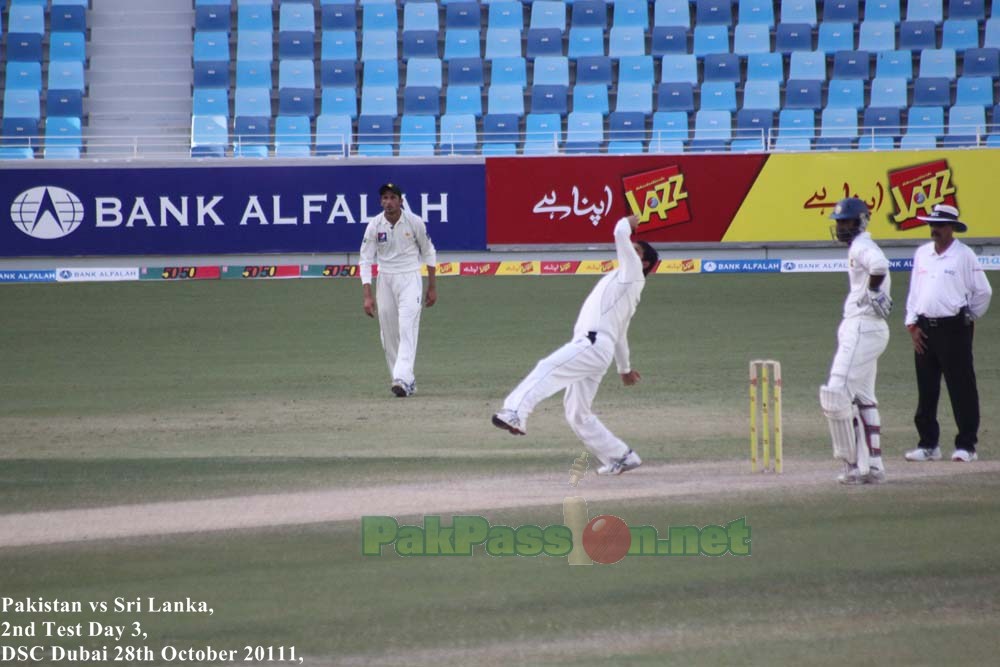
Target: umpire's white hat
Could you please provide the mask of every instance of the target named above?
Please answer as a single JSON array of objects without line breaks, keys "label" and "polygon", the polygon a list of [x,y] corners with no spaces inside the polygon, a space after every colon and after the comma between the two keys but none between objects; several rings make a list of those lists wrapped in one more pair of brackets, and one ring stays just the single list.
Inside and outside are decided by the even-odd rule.
[{"label": "umpire's white hat", "polygon": [[917,219],[932,224],[951,224],[957,232],[965,232],[968,228],[966,224],[959,220],[959,212],[957,208],[946,204],[936,204],[932,210],[932,215],[928,216],[918,216]]}]

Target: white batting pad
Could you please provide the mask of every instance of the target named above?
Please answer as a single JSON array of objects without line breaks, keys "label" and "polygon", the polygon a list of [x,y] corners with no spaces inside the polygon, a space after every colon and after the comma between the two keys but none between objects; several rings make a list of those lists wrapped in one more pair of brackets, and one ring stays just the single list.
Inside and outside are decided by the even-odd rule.
[{"label": "white batting pad", "polygon": [[855,410],[845,388],[831,389],[824,385],[820,387],[820,402],[829,424],[834,457],[852,464],[857,463],[857,450],[854,417]]}]

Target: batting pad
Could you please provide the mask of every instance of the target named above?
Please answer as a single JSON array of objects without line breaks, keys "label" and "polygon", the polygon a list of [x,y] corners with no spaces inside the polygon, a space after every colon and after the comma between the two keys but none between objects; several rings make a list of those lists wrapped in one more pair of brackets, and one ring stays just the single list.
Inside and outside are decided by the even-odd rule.
[{"label": "batting pad", "polygon": [[820,402],[829,424],[834,457],[852,464],[857,463],[857,449],[855,431],[854,415],[855,409],[845,388],[831,389],[824,385],[820,387]]}]

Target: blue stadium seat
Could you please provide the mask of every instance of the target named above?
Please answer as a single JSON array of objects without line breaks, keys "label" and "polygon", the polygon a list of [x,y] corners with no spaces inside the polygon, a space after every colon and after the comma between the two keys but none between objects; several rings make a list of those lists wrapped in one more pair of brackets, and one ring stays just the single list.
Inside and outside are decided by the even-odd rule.
[{"label": "blue stadium seat", "polygon": [[612,27],[622,27],[629,26],[642,28],[645,32],[649,27],[649,4],[647,0],[614,0],[613,5]]},{"label": "blue stadium seat", "polygon": [[[687,29],[691,26],[690,10],[688,0],[656,0],[654,7],[654,19],[653,23],[654,27],[660,26],[671,27],[681,27]],[[759,0],[765,2],[769,0]]]},{"label": "blue stadium seat", "polygon": [[875,76],[882,78],[901,78],[907,80],[913,79],[912,57],[910,51],[902,50],[904,51],[892,51],[882,52],[877,54]]},{"label": "blue stadium seat", "polygon": [[864,17],[865,21],[887,21],[897,25],[901,18],[900,13],[899,0],[866,0]]},{"label": "blue stadium seat", "polygon": [[[407,86],[430,86],[439,89],[442,87],[442,63],[440,59],[436,58],[413,58],[408,62],[407,67],[406,82]],[[346,82],[337,85],[349,85]]]},{"label": "blue stadium seat", "polygon": [[804,80],[813,80],[826,81],[826,59],[824,54],[820,52],[810,52],[800,51],[791,53],[788,77],[789,79]]},{"label": "blue stadium seat", "polygon": [[731,0],[696,0],[695,6],[696,10],[696,25],[723,25],[730,26],[732,23],[732,4]]},{"label": "blue stadium seat", "polygon": [[192,122],[190,145],[191,157],[224,157],[229,141],[227,125],[227,120],[225,116],[209,116],[193,115]]},{"label": "blue stadium seat", "polygon": [[931,21],[939,24],[943,19],[943,5],[942,0],[908,0],[907,5],[907,13],[906,17],[907,21]]},{"label": "blue stadium seat", "polygon": [[[986,120],[985,109],[979,105],[967,106],[955,105],[949,109],[947,131],[943,146],[963,146],[970,145],[966,138],[986,134]],[[954,137],[949,141],[947,137]]]},{"label": "blue stadium seat", "polygon": [[827,22],[820,23],[817,44],[817,50],[829,55],[841,50],[852,50],[855,48],[854,37],[854,28],[853,24],[847,23]]},{"label": "blue stadium seat", "polygon": [[315,33],[314,9],[311,3],[297,2],[282,2],[279,8],[279,31],[283,32],[287,31]]},{"label": "blue stadium seat", "polygon": [[483,155],[517,155],[517,143],[520,138],[520,118],[516,115],[497,114],[483,116]]},{"label": "blue stadium seat", "polygon": [[979,47],[979,38],[978,25],[977,20],[950,19],[943,22],[942,33],[942,48],[949,48],[959,51],[964,51],[967,49]]},{"label": "blue stadium seat", "polygon": [[699,82],[697,61],[694,55],[688,54],[671,54],[662,56],[661,77],[661,82],[686,82],[696,86]]},{"label": "blue stadium seat", "polygon": [[269,3],[268,5],[240,5],[237,10],[237,26],[239,31],[249,30],[250,31],[263,31],[272,32],[274,28],[272,14],[272,9]]},{"label": "blue stadium seat", "polygon": [[[271,66],[270,62],[246,60],[241,60],[236,63],[236,87],[272,88]],[[352,66],[354,61],[351,59]]]},{"label": "blue stadium seat", "polygon": [[682,150],[683,143],[690,139],[689,117],[688,113],[677,111],[659,111],[653,115],[652,139],[657,142],[669,142],[679,144]]},{"label": "blue stadium seat", "polygon": [[362,85],[366,87],[373,86],[399,88],[399,82],[398,63],[394,60],[370,60],[364,63]]},{"label": "blue stadium seat", "polygon": [[268,157],[271,129],[270,117],[236,117],[232,136],[234,157],[257,157],[264,158]]},{"label": "blue stadium seat", "polygon": [[13,5],[9,8],[8,19],[8,33],[34,33],[40,35],[46,34],[45,25],[44,7],[37,5]]},{"label": "blue stadium seat", "polygon": [[448,29],[457,28],[470,28],[478,30],[481,23],[481,14],[480,7],[478,2],[456,2],[447,4],[446,9],[445,25]]},{"label": "blue stadium seat", "polygon": [[738,5],[738,23],[745,25],[759,25],[774,26],[775,19],[772,0],[739,0]]},{"label": "blue stadium seat", "polygon": [[823,21],[857,23],[859,20],[859,5],[858,0],[826,0],[823,4]]},{"label": "blue stadium seat", "polygon": [[192,104],[192,114],[198,116],[229,116],[228,88],[197,88],[193,91]]},{"label": "blue stadium seat", "polygon": [[689,148],[693,151],[715,151],[726,150],[732,138],[732,119],[730,111],[720,110],[707,110],[703,108],[695,114],[695,129],[692,142]]},{"label": "blue stadium seat", "polygon": [[694,110],[694,97],[692,84],[681,82],[668,82],[659,84],[657,88],[657,111],[679,111],[690,112]]},{"label": "blue stadium seat", "polygon": [[322,90],[321,97],[321,114],[347,115],[353,119],[358,116],[358,95],[355,87],[327,87]]},{"label": "blue stadium seat", "polygon": [[774,114],[771,110],[751,109],[744,109],[738,112],[736,119],[736,127],[734,131],[734,141],[733,150],[762,150],[766,148],[769,136],[774,125]]},{"label": "blue stadium seat", "polygon": [[1000,50],[993,48],[984,48],[982,49],[970,49],[965,52],[963,60],[963,75],[968,76],[987,76],[995,78],[1000,77]]},{"label": "blue stadium seat", "polygon": [[[949,5],[948,17],[951,19],[964,19],[983,20],[985,17],[985,5],[984,0],[949,0],[948,7]],[[994,7],[994,15],[996,15],[996,7]]]},{"label": "blue stadium seat", "polygon": [[775,51],[787,55],[793,52],[802,51],[812,51],[812,30],[808,24],[795,24],[783,23],[778,25],[775,35]]},{"label": "blue stadium seat", "polygon": [[229,62],[205,62],[198,62],[194,64],[194,88],[229,88]]},{"label": "blue stadium seat", "polygon": [[5,70],[6,74],[5,79],[6,90],[8,93],[13,90],[26,90],[41,91],[42,85],[41,64],[38,62],[21,62],[13,61],[7,63]]},{"label": "blue stadium seat", "polygon": [[[356,63],[352,60],[327,60],[321,62],[321,86],[326,87],[357,87]],[[415,77],[419,76],[420,69],[412,66],[407,70]],[[438,80],[440,88],[440,69],[438,69]]]},{"label": "blue stadium seat", "polygon": [[[483,61],[477,57],[475,58],[456,58],[451,60],[448,64],[448,85],[473,85],[482,86],[484,82]],[[497,64],[496,60],[493,62],[494,68]]]},{"label": "blue stadium seat", "polygon": [[363,32],[374,31],[389,31],[394,33],[399,29],[396,6],[395,3],[378,3],[364,4],[362,7],[362,22],[361,26]]},{"label": "blue stadium seat", "polygon": [[48,81],[47,85],[49,89],[65,89],[85,91],[84,70],[82,61],[71,60],[69,61],[49,61]]},{"label": "blue stadium seat", "polygon": [[688,52],[688,29],[680,26],[655,26],[652,31],[650,53],[654,56],[661,56],[667,54],[682,54]]},{"label": "blue stadium seat", "polygon": [[598,153],[604,140],[604,128],[603,115],[596,113],[574,111],[568,115],[565,149],[566,153]]},{"label": "blue stadium seat", "polygon": [[754,80],[760,80],[775,81],[783,83],[785,79],[782,55],[779,53],[762,53],[749,55],[747,59],[747,81]]},{"label": "blue stadium seat", "polygon": [[521,49],[521,31],[517,29],[505,28],[488,28],[486,32],[485,58],[489,60],[505,57],[518,57],[523,55]]},{"label": "blue stadium seat", "polygon": [[435,87],[415,86],[408,86],[404,89],[403,106],[403,114],[415,116],[430,115],[437,117],[440,113],[440,89]]},{"label": "blue stadium seat", "polygon": [[[536,57],[533,70],[533,85],[556,85],[569,86],[569,63],[567,58],[563,56]],[[652,64],[650,64],[650,72],[652,72]]]},{"label": "blue stadium seat", "polygon": [[359,155],[376,157],[391,156],[393,151],[394,116],[360,116],[358,122],[356,137],[357,145],[357,151]]},{"label": "blue stadium seat", "polygon": [[414,58],[438,58],[438,32],[429,30],[425,31],[411,30],[403,32],[403,41],[402,54],[404,61]]},{"label": "blue stadium seat", "polygon": [[[646,114],[632,112],[614,112],[609,115],[608,124],[608,138],[610,143],[616,143],[617,152],[637,152],[633,149],[638,148],[638,152],[642,152],[642,142],[647,138],[646,129]],[[609,152],[612,150],[609,142]],[[625,145],[631,142],[631,146]]]},{"label": "blue stadium seat", "polygon": [[865,20],[861,25],[859,30],[858,49],[864,51],[876,52],[890,51],[895,49],[896,40],[894,23],[886,21]]},{"label": "blue stadium seat", "polygon": [[806,151],[811,150],[811,140],[815,133],[815,115],[812,110],[800,109],[784,109],[779,114],[776,139],[773,148],[777,150]]},{"label": "blue stadium seat", "polygon": [[45,143],[44,158],[49,159],[79,159],[82,148],[81,118],[77,117],[48,117],[45,122]]},{"label": "blue stadium seat", "polygon": [[592,56],[576,59],[576,84],[602,84],[608,86],[613,82],[611,63],[610,57],[602,56]]},{"label": "blue stadium seat", "polygon": [[350,116],[341,114],[322,114],[317,117],[316,122],[315,151],[317,156],[346,156],[352,141],[352,121]]},{"label": "blue stadium seat", "polygon": [[893,108],[868,107],[864,110],[864,114],[862,124],[867,133],[877,136],[884,136],[899,137],[902,133],[900,110]]},{"label": "blue stadium seat", "polygon": [[480,43],[480,34],[478,29],[459,29],[453,28],[446,31],[445,36],[444,60],[476,58],[481,58]]},{"label": "blue stadium seat", "polygon": [[[655,81],[653,57],[649,56],[627,56],[619,59],[619,66],[618,83],[643,83],[651,86]],[[737,59],[737,70],[739,64]]]},{"label": "blue stadium seat", "polygon": [[834,56],[833,72],[832,77],[836,79],[855,79],[868,80],[870,77],[870,57],[868,52],[864,51],[839,51]]},{"label": "blue stadium seat", "polygon": [[229,37],[227,32],[196,32],[194,36],[193,58],[194,62],[203,61],[228,61],[229,57]]},{"label": "blue stadium seat", "polygon": [[710,81],[702,84],[701,89],[700,110],[720,110],[732,112],[736,112],[737,106],[735,84],[732,82],[725,82],[721,81],[715,82]]},{"label": "blue stadium seat", "polygon": [[417,116],[403,115],[401,119],[399,151],[399,156],[433,156],[435,152],[435,147],[438,142],[436,117],[423,115]]},{"label": "blue stadium seat", "polygon": [[82,62],[86,62],[86,56],[85,39],[83,33],[71,32],[55,32],[50,35],[49,56],[49,60],[77,60]]},{"label": "blue stadium seat", "polygon": [[986,21],[985,26],[983,43],[983,47],[992,48],[1000,48],[1000,12],[992,18]]},{"label": "blue stadium seat", "polygon": [[558,153],[562,142],[562,124],[560,116],[553,114],[528,114],[526,118],[525,131],[525,139],[522,149],[524,155],[546,155]]},{"label": "blue stadium seat", "polygon": [[815,0],[793,0],[780,3],[780,23],[786,23],[807,24],[812,27],[817,26],[817,16]]},{"label": "blue stadium seat", "polygon": [[390,30],[366,30],[362,35],[361,60],[365,61],[374,59],[378,60],[391,59],[395,60],[398,56],[397,45],[397,32]]},{"label": "blue stadium seat", "polygon": [[309,118],[316,116],[315,107],[315,90],[306,88],[283,88],[279,90],[279,103],[278,110],[279,114],[291,116],[303,116]]},{"label": "blue stadium seat", "polygon": [[86,7],[81,5],[68,5],[57,2],[54,3],[50,13],[50,27],[52,31],[63,31],[84,32],[86,29]]},{"label": "blue stadium seat", "polygon": [[203,5],[195,7],[195,27],[196,31],[223,31],[228,32],[231,27],[231,8],[229,4],[223,4]]},{"label": "blue stadium seat", "polygon": [[[436,3],[432,2],[407,2],[403,7],[403,32],[414,30],[421,31],[433,31],[436,33],[439,29],[438,7]],[[479,25],[477,12],[475,26]]]},{"label": "blue stadium seat", "polygon": [[564,85],[543,85],[535,84],[531,90],[531,113],[554,113],[565,116],[568,112],[568,104],[567,100],[568,92],[568,86]]},{"label": "blue stadium seat", "polygon": [[606,151],[607,155],[631,155],[642,154],[644,150],[642,142],[611,141],[609,140]]},{"label": "blue stadium seat", "polygon": [[498,58],[493,61],[491,69],[491,84],[496,85],[517,85],[523,88],[527,86],[526,61],[523,57],[514,57],[512,58]]},{"label": "blue stadium seat", "polygon": [[815,148],[831,149],[836,148],[851,148],[858,135],[858,119],[857,110],[853,108],[844,108],[828,107],[822,111],[821,117],[820,134]]},{"label": "blue stadium seat", "polygon": [[397,116],[397,89],[393,86],[377,86],[363,85],[361,92],[361,116]]},{"label": "blue stadium seat", "polygon": [[42,48],[42,35],[34,33],[9,33],[7,41],[7,58],[9,61],[30,62],[41,63],[43,51]]},{"label": "blue stadium seat", "polygon": [[490,2],[488,13],[488,28],[515,29],[520,32],[524,27],[524,12],[522,2],[506,1],[508,2]]},{"label": "blue stadium seat", "polygon": [[[557,28],[530,28],[527,32],[525,53],[528,59],[547,56],[563,56],[562,43],[562,33]],[[519,43],[517,48],[520,49]]]},{"label": "blue stadium seat", "polygon": [[830,81],[827,98],[827,107],[838,108],[851,108],[857,111],[864,108],[864,81],[857,79],[835,79]]},{"label": "blue stadium seat", "polygon": [[[604,30],[607,26],[607,8],[605,0],[575,0],[572,4],[572,12],[570,25],[573,27],[598,27]],[[682,2],[686,13],[687,9],[687,0],[676,0],[677,4]]]},{"label": "blue stadium seat", "polygon": [[774,80],[756,80],[748,80],[744,86],[742,110],[761,110],[776,111],[780,109],[780,90],[779,83]]},{"label": "blue stadium seat", "polygon": [[635,112],[647,115],[651,114],[653,110],[652,103],[653,94],[652,91],[652,84],[646,83],[632,82],[634,83],[619,83],[615,108],[616,112]]},{"label": "blue stadium seat", "polygon": [[[273,60],[272,33],[260,31],[239,31],[237,37],[237,61],[265,61],[269,62]],[[340,55],[331,57],[348,58],[355,58],[354,33],[348,33],[350,40],[350,47],[352,55]],[[324,58],[326,58],[325,47],[327,35],[324,33]],[[228,49],[224,58],[228,59]]]},{"label": "blue stadium seat", "polygon": [[992,107],[995,103],[993,91],[993,80],[988,77],[960,77],[957,82],[955,104],[961,106],[975,106]]},{"label": "blue stadium seat", "polygon": [[937,138],[928,134],[917,134],[907,133],[901,138],[899,148],[905,150],[934,150],[937,146]]},{"label": "blue stadium seat", "polygon": [[572,97],[573,99],[573,111],[592,113],[599,113],[603,115],[607,115],[609,111],[609,100],[607,87],[597,84],[577,84],[573,89]]},{"label": "blue stadium seat", "polygon": [[471,114],[477,117],[482,116],[482,91],[480,85],[458,85],[452,84],[447,87],[446,92],[446,113],[457,115]]},{"label": "blue stadium seat", "polygon": [[340,3],[333,4],[323,4],[321,7],[321,26],[323,31],[330,30],[357,30],[357,15],[355,3]]},{"label": "blue stadium seat", "polygon": [[439,148],[443,154],[468,154],[475,152],[476,142],[476,120],[474,116],[465,114],[446,114],[441,117],[440,128],[440,139]]},{"label": "blue stadium seat", "polygon": [[907,80],[903,78],[892,78],[882,77],[877,74],[871,83],[869,106],[903,109],[907,107]]},{"label": "blue stadium seat", "polygon": [[704,60],[704,81],[722,81],[741,82],[740,59],[736,54],[725,53],[727,54],[711,54],[706,56]]},{"label": "blue stadium seat", "polygon": [[491,84],[487,92],[487,112],[493,114],[509,114],[524,115],[524,101],[523,90],[521,86],[513,85],[505,85]]},{"label": "blue stadium seat", "polygon": [[936,48],[937,44],[936,29],[936,23],[929,21],[906,21],[901,23],[899,28],[898,45],[899,49],[917,50],[930,49]]},{"label": "blue stadium seat", "polygon": [[951,105],[950,80],[946,78],[930,77],[922,77],[914,80],[912,106],[938,106],[942,107]]},{"label": "blue stadium seat", "polygon": [[566,31],[566,3],[549,0],[535,0],[530,6],[530,16],[529,29],[556,29],[560,34]]},{"label": "blue stadium seat", "polygon": [[729,40],[729,30],[727,26],[723,25],[696,25],[694,29],[694,55],[700,58],[713,53],[726,53],[730,52]]},{"label": "blue stadium seat", "polygon": [[[0,136],[4,148],[36,146],[40,144],[39,120],[35,118],[18,118],[5,116],[0,127]],[[15,152],[12,157],[17,158],[30,156],[23,154],[19,154]]]},{"label": "blue stadium seat", "polygon": [[335,30],[324,30],[321,39],[321,56],[322,60],[357,60],[358,53],[355,34],[353,31]]},{"label": "blue stadium seat", "polygon": [[815,80],[798,80],[790,78],[787,83],[784,108],[795,110],[807,109],[814,111],[822,106],[822,82]]},{"label": "blue stadium seat", "polygon": [[734,41],[733,52],[741,56],[746,56],[751,54],[770,53],[771,47],[769,27],[763,24],[749,24],[741,23],[736,26],[734,33]]},{"label": "blue stadium seat", "polygon": [[282,59],[279,63],[279,89],[292,88],[315,89],[314,63],[310,60],[289,59]]},{"label": "blue stadium seat", "polygon": [[275,122],[274,143],[274,157],[307,157],[311,155],[312,134],[310,117],[295,115],[278,115]]},{"label": "blue stadium seat", "polygon": [[608,55],[613,58],[619,58],[629,56],[637,56],[646,55],[645,40],[645,32],[642,28],[634,26],[615,26],[610,29]]},{"label": "blue stadium seat", "polygon": [[954,49],[925,49],[920,54],[919,77],[943,77],[954,80],[956,76],[956,55]]},{"label": "blue stadium seat", "polygon": [[67,90],[49,89],[46,95],[46,116],[74,116],[83,117],[82,95],[81,91],[75,90]]}]

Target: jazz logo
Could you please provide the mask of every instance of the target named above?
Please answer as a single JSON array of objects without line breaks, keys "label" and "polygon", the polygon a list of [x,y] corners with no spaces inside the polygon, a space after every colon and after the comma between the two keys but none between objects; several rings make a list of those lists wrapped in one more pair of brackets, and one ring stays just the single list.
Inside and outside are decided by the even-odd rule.
[{"label": "jazz logo", "polygon": [[957,189],[953,182],[953,173],[944,159],[895,171],[889,173],[889,181],[895,212],[890,217],[891,222],[901,231],[924,225],[922,221],[917,220],[917,215],[930,215],[934,206],[938,204],[946,204],[957,207],[956,193]]},{"label": "jazz logo", "polygon": [[623,177],[626,199],[633,214],[638,215],[640,222],[639,233],[667,227],[689,221],[691,217],[688,201],[688,193],[685,188],[685,177],[677,165]]}]

